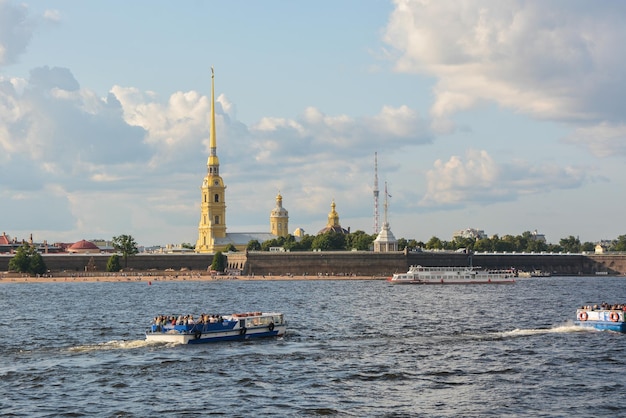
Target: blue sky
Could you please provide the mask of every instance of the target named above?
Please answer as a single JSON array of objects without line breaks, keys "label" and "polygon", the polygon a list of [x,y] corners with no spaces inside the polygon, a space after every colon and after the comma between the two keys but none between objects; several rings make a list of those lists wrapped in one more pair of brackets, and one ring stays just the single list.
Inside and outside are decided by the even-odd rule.
[{"label": "blue sky", "polygon": [[0,229],[13,237],[66,242],[131,234],[143,245],[196,242],[201,185],[206,170],[209,130],[210,66],[215,66],[218,153],[227,191],[227,227],[230,232],[268,232],[269,216],[279,190],[290,216],[290,231],[300,227],[312,235],[324,227],[333,198],[343,227],[373,233],[374,152],[378,153],[379,189],[389,186],[389,221],[395,236],[426,241],[433,235],[449,241],[455,231],[471,227],[502,236],[536,230],[554,243],[570,235],[593,242],[626,234],[623,220],[626,142],[626,100],[625,59],[620,52],[626,39],[626,4],[619,2],[555,1],[419,1],[217,2],[113,1],[101,2],[0,0]]}]

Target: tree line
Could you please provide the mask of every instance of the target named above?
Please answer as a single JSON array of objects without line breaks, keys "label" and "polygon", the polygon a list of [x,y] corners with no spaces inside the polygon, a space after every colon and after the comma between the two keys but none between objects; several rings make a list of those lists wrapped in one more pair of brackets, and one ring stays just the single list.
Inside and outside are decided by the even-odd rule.
[{"label": "tree line", "polygon": [[[448,250],[453,251],[462,249],[474,252],[566,252],[575,253],[595,251],[596,244],[591,242],[581,242],[578,238],[571,235],[559,240],[558,244],[547,243],[536,238],[534,234],[529,231],[525,231],[520,235],[505,235],[501,237],[497,235],[482,239],[456,237],[449,241],[442,240],[434,235],[426,242],[403,238],[398,239],[398,250]],[[331,231],[318,235],[305,235],[298,242],[294,236],[280,237],[260,243],[256,240],[250,241],[246,248],[251,251],[268,251],[273,247],[281,247],[288,251],[308,251],[317,250],[326,251],[357,250],[366,251],[371,250],[378,234],[368,234],[363,231],[359,230],[352,233],[344,234]],[[626,251],[626,235],[622,235],[609,242],[606,251]],[[225,251],[236,251],[235,247],[231,245]]]},{"label": "tree line", "polygon": [[[402,238],[398,239],[398,250],[464,250],[470,252],[564,252],[575,253],[595,251],[596,244],[589,242],[581,242],[578,238],[571,235],[561,239],[558,244],[550,244],[537,239],[529,230],[518,236],[506,235],[500,237],[496,235],[482,239],[456,237],[449,241],[442,240],[435,236],[425,242]],[[250,241],[247,246],[248,251],[268,251],[275,246],[288,251],[347,251],[351,250],[370,251],[378,234],[368,234],[360,230],[351,233],[345,234],[331,231],[318,235],[306,235],[298,240],[292,235],[272,239],[261,243],[257,240]],[[43,258],[33,245],[25,243],[16,250],[15,255],[9,262],[9,270],[21,273],[38,274],[46,274],[47,268]],[[120,235],[113,237],[113,246],[117,254],[112,254],[108,261],[106,269],[109,273],[122,270],[122,262],[127,268],[128,258],[138,253],[137,243],[131,235]],[[616,239],[609,241],[606,250],[610,252],[626,252],[626,235],[620,235]],[[224,271],[224,255],[220,252],[215,254],[212,269],[219,271]],[[232,243],[224,251],[237,251]]]},{"label": "tree line", "polygon": [[[14,272],[38,275],[46,274],[48,270],[42,255],[37,251],[34,245],[27,243],[23,243],[16,251],[14,255],[9,262],[9,270]],[[124,267],[126,267],[128,262],[129,257],[138,253],[138,247],[134,238],[130,235],[121,235],[113,237],[113,246],[116,252],[121,254],[124,262]],[[108,258],[106,270],[109,272],[119,272],[122,268],[120,258],[118,254],[113,254]]]}]

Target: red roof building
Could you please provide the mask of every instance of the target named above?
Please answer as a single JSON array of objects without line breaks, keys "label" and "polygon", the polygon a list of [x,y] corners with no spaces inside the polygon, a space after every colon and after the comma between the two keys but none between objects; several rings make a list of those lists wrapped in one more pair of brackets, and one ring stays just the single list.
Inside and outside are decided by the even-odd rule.
[{"label": "red roof building", "polygon": [[86,254],[91,253],[99,253],[101,252],[100,248],[91,242],[85,240],[81,240],[73,244],[67,248],[67,252],[72,253]]}]

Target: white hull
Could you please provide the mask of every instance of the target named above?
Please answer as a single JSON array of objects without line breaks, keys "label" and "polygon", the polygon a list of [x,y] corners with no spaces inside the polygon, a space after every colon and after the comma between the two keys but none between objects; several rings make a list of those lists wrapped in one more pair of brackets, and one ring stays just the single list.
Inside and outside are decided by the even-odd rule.
[{"label": "white hull", "polygon": [[276,326],[272,332],[266,327],[255,329],[248,328],[243,335],[241,329],[230,331],[193,334],[167,333],[146,333],[146,340],[152,342],[156,342],[180,344],[189,344],[213,342],[223,341],[242,340],[256,338],[273,337],[271,336],[279,337],[284,335],[286,331],[286,326]]},{"label": "white hull", "polygon": [[512,271],[492,270],[482,270],[469,267],[432,267],[412,266],[407,273],[395,274],[387,280],[393,284],[403,284],[448,285],[494,284],[504,284],[515,283],[515,275]]},{"label": "white hull", "polygon": [[150,329],[146,331],[146,341],[181,344],[195,344],[224,341],[244,340],[258,338],[283,336],[286,332],[286,324],[282,313],[267,313],[256,312],[242,314],[224,315],[221,321],[209,323],[197,323],[185,325],[153,324]]}]

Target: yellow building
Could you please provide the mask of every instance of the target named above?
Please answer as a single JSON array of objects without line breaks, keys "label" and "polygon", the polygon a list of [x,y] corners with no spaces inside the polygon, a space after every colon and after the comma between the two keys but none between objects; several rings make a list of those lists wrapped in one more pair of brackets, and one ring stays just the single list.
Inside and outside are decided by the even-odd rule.
[{"label": "yellow building", "polygon": [[195,249],[197,253],[211,253],[217,250],[216,239],[222,238],[226,238],[226,222],[225,187],[223,180],[219,174],[219,160],[217,156],[216,127],[215,120],[214,97],[214,72],[212,67],[211,104],[210,115],[211,119],[210,136],[210,154],[208,158],[207,165],[208,172],[203,181],[201,188],[202,193],[201,212],[199,227],[199,234]]},{"label": "yellow building", "polygon": [[331,210],[328,215],[328,221],[326,226],[318,232],[318,235],[323,234],[328,232],[332,232],[344,234],[349,234],[350,231],[342,227],[339,222],[339,216],[336,210],[336,205],[333,199],[331,206]]},{"label": "yellow building", "polygon": [[278,236],[285,237],[289,235],[288,228],[288,211],[282,207],[282,196],[279,192],[276,198],[276,207],[271,211],[270,216],[270,231],[274,236]]},{"label": "yellow building", "polygon": [[215,114],[214,81],[214,72],[212,67],[211,92],[211,103],[210,116],[211,120],[210,137],[210,153],[207,163],[207,174],[204,178],[201,188],[201,210],[198,231],[198,239],[194,250],[198,253],[214,253],[218,251],[223,251],[232,244],[238,251],[244,251],[250,241],[255,240],[260,243],[277,237],[278,236],[288,236],[288,211],[282,207],[282,197],[279,193],[276,199],[276,206],[270,214],[270,232],[234,233],[227,233],[226,218],[226,206],[225,193],[226,187],[219,171],[219,160],[217,154],[217,148]]}]

